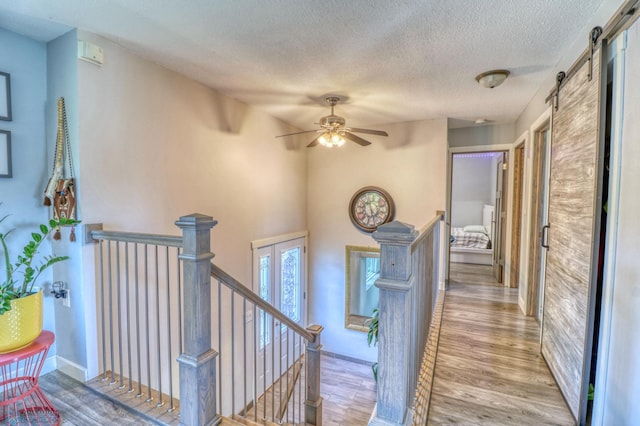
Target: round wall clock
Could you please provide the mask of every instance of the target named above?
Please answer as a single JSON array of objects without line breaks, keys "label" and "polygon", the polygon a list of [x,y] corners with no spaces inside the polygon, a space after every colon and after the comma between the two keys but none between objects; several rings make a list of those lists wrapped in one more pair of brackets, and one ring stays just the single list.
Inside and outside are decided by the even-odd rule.
[{"label": "round wall clock", "polygon": [[377,187],[369,186],[358,190],[351,199],[349,206],[349,215],[352,222],[359,229],[366,232],[373,232],[381,225],[394,219],[395,209],[393,200],[389,194],[384,190]]}]

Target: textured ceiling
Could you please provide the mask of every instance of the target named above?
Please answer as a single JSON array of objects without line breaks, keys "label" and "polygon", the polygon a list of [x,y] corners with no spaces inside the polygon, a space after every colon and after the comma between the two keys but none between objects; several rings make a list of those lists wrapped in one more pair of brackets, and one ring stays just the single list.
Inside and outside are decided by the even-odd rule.
[{"label": "textured ceiling", "polygon": [[[335,109],[353,127],[444,117],[471,121],[481,117],[498,122],[514,121],[561,58],[562,53],[580,34],[603,0],[194,0],[185,1],[169,0],[13,0],[0,3],[0,26],[45,42],[75,27],[102,35],[155,62],[189,76],[230,96],[257,107],[299,128],[306,129],[328,112],[322,100],[326,94],[338,94],[347,100]],[[507,68],[512,74],[503,85],[494,89],[481,88],[473,78],[481,72],[496,68]]]}]

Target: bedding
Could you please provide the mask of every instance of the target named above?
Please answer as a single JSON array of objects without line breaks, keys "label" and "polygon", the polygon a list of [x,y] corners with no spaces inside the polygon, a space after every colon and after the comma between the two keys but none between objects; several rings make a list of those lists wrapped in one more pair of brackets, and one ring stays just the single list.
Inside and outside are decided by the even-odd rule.
[{"label": "bedding", "polygon": [[461,247],[468,248],[487,249],[491,249],[491,243],[485,227],[481,226],[474,226],[471,229],[475,232],[464,232],[467,227],[463,228],[451,228],[450,248]]}]

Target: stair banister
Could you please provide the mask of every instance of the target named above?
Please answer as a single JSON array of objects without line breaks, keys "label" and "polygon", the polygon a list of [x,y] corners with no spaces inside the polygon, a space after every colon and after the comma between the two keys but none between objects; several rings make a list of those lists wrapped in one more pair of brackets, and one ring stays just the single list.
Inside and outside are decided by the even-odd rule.
[{"label": "stair banister", "polygon": [[307,340],[305,356],[306,360],[306,388],[305,411],[305,424],[322,426],[322,398],[320,394],[320,372],[321,334],[323,327],[319,325],[310,325],[307,329],[303,328],[241,283],[216,265],[211,262],[210,267],[210,273],[212,277],[223,283],[234,292],[249,300],[281,323],[285,325]]},{"label": "stair banister", "polygon": [[211,262],[211,276],[220,281],[237,293],[243,297],[249,300],[279,321],[283,324],[290,328],[310,342],[314,342],[316,335],[303,328],[270,304],[265,302],[262,298],[216,265]]},{"label": "stair banister", "polygon": [[412,272],[411,256],[411,246],[419,235],[413,226],[397,221],[380,226],[372,236],[380,245],[381,268],[379,277],[375,284],[379,289],[378,385],[376,410],[368,425],[402,425],[411,424],[411,412],[407,409],[411,404],[413,390],[409,387],[410,364],[412,348],[414,276]]},{"label": "stair banister", "polygon": [[217,352],[211,348],[211,296],[210,259],[214,256],[210,251],[210,231],[217,222],[211,217],[199,214],[193,214],[181,217],[176,223],[183,231],[183,252],[179,256],[183,264],[183,275],[184,349],[178,359],[180,375],[180,401],[181,407],[180,424],[186,426],[213,425],[219,424],[221,420],[217,410],[216,383],[216,360]]},{"label": "stair banister", "polygon": [[441,244],[440,233],[442,218],[441,212],[437,212],[435,217],[419,231],[411,225],[396,221],[381,226],[371,235],[380,245],[380,274],[374,285],[379,288],[378,368],[377,404],[369,423],[370,426],[409,425],[413,423],[417,379],[420,369],[420,361],[423,356],[439,285],[439,256]]}]

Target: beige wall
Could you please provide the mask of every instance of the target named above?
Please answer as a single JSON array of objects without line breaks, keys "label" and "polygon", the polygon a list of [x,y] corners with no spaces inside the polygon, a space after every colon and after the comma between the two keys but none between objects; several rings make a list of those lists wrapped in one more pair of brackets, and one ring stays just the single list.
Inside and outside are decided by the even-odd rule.
[{"label": "beige wall", "polygon": [[80,33],[79,38],[97,43],[105,50],[105,62],[102,68],[79,60],[79,121],[83,219],[86,223],[103,222],[106,229],[179,234],[174,222],[179,216],[195,212],[211,215],[219,221],[213,232],[212,248],[219,264],[243,282],[251,283],[251,259],[250,240],[306,229],[306,152],[304,148],[290,147],[273,136],[293,129],[260,111],[231,99],[187,78],[133,55],[115,44],[91,34]]},{"label": "beige wall", "polygon": [[[251,286],[252,265],[250,241],[307,229],[307,149],[273,137],[294,129],[258,110],[224,96],[209,88],[134,55],[117,45],[100,37],[80,31],[78,37],[103,47],[105,59],[102,67],[78,60],[79,126],[79,170],[81,217],[84,224],[102,222],[105,229],[180,235],[180,230],[173,224],[179,216],[196,212],[213,216],[219,222],[212,232],[212,247],[216,263],[246,285]],[[83,250],[83,276],[86,283],[95,282],[93,245]],[[88,288],[85,300],[88,312],[93,306],[93,296]],[[88,340],[88,350],[98,345]],[[87,324],[91,324],[91,313],[87,312]],[[92,339],[92,333],[88,331],[87,340]],[[90,374],[96,366],[89,365]],[[89,354],[88,362],[95,358]]]},{"label": "beige wall", "polygon": [[449,147],[489,146],[490,145],[509,144],[513,143],[515,135],[513,122],[512,123],[498,124],[476,126],[450,129],[448,135],[448,139]]},{"label": "beige wall", "polygon": [[402,123],[380,126],[390,134],[389,138],[371,137],[372,145],[364,147],[349,142],[340,149],[326,149],[319,147],[309,150],[308,204],[310,239],[309,265],[310,269],[310,321],[322,324],[325,328],[322,339],[324,350],[362,359],[373,361],[377,356],[377,348],[368,348],[365,333],[344,328],[345,304],[345,245],[378,246],[369,234],[360,233],[351,223],[348,214],[348,204],[353,194],[362,187],[371,185],[380,187],[389,192],[396,204],[396,219],[420,227],[434,217],[436,210],[445,210],[445,192],[447,136],[447,119]]}]

